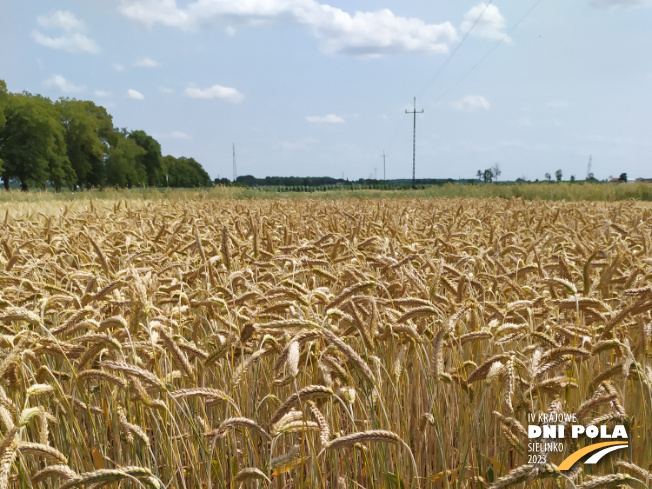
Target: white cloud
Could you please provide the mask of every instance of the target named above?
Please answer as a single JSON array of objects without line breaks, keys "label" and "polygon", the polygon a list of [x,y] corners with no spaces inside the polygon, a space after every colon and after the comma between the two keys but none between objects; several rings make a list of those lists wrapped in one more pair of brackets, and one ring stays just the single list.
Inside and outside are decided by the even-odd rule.
[{"label": "white cloud", "polygon": [[39,44],[54,49],[58,49],[73,53],[84,53],[97,54],[100,50],[96,42],[85,35],[81,33],[67,33],[62,36],[56,37],[47,36],[37,31],[32,31],[32,39]]},{"label": "white cloud", "polygon": [[594,7],[604,10],[629,9],[634,8],[652,6],[652,0],[590,0],[589,3]]},{"label": "white cloud", "polygon": [[102,90],[95,90],[94,95],[100,97],[108,97],[112,96],[112,93],[108,91]]},{"label": "white cloud", "polygon": [[569,106],[568,102],[557,100],[553,100],[549,102],[545,105],[549,108],[563,108]]},{"label": "white cloud", "polygon": [[399,17],[386,8],[375,12],[357,12],[352,15],[337,8],[317,4],[315,10],[301,17],[300,22],[311,26],[316,35],[322,42],[322,47],[325,52],[332,54],[347,54],[367,56],[377,56],[410,52],[435,53],[448,53],[449,45],[456,40],[455,28],[448,22],[440,25],[426,24],[422,19]]},{"label": "white cloud", "polygon": [[57,88],[61,91],[67,93],[84,91],[85,87],[83,86],[75,85],[67,80],[61,75],[53,75],[44,81],[43,84],[48,87],[53,87]]},{"label": "white cloud", "polygon": [[175,131],[170,134],[170,138],[176,139],[180,139],[189,140],[193,138],[189,135],[181,131]]},{"label": "white cloud", "polygon": [[181,29],[192,30],[205,25],[213,18],[227,23],[226,31],[230,36],[235,32],[232,23],[255,25],[272,20],[291,22],[309,27],[315,36],[322,41],[322,48],[326,53],[368,56],[377,56],[408,52],[447,53],[450,45],[457,39],[456,30],[449,21],[439,24],[429,24],[420,19],[396,16],[392,11],[385,9],[372,12],[356,12],[352,14],[315,0],[251,0],[239,2],[231,2],[223,0],[197,0],[183,8],[178,7],[176,0],[123,0],[120,10],[126,17],[149,26],[159,23]]},{"label": "white cloud", "polygon": [[174,91],[170,88],[162,85],[158,87],[159,92],[165,94],[172,94],[173,92]]},{"label": "white cloud", "polygon": [[184,92],[186,96],[193,98],[200,98],[204,99],[219,98],[234,103],[239,103],[245,98],[239,91],[234,88],[217,85],[214,85],[206,89],[202,89],[195,87],[188,87]]},{"label": "white cloud", "polygon": [[476,95],[469,95],[464,97],[459,100],[455,101],[451,104],[454,109],[462,111],[470,112],[478,110],[490,110],[490,104],[485,97]]},{"label": "white cloud", "polygon": [[143,94],[136,90],[132,89],[128,89],[127,92],[127,94],[130,98],[138,100],[141,100],[145,98]]},{"label": "white cloud", "polygon": [[37,17],[37,24],[44,29],[53,29],[63,31],[61,36],[52,36],[44,34],[39,31],[33,31],[31,35],[34,41],[44,46],[54,49],[58,49],[74,53],[84,53],[97,54],[100,50],[99,45],[93,40],[84,34],[86,30],[86,26],[84,22],[76,17],[72,12],[64,11],[58,11],[48,16],[41,16]]},{"label": "white cloud", "polygon": [[58,11],[48,16],[37,16],[37,24],[43,28],[48,29],[60,29],[68,32],[81,31],[86,31],[86,26],[84,22],[76,17],[72,12],[66,11]]},{"label": "white cloud", "polygon": [[306,116],[306,119],[308,122],[315,123],[342,124],[346,121],[341,117],[334,114],[329,114],[325,116]]},{"label": "white cloud", "polygon": [[511,38],[507,37],[505,32],[506,28],[506,23],[504,18],[500,13],[498,7],[482,2],[469,10],[464,16],[464,20],[461,25],[460,30],[465,33],[471,31],[471,35],[488,39],[503,39],[507,42],[511,42]]},{"label": "white cloud", "polygon": [[526,117],[519,119],[517,122],[518,125],[526,127],[530,127],[532,126],[532,122],[530,118],[529,117]]},{"label": "white cloud", "polygon": [[142,67],[154,68],[155,67],[160,67],[161,65],[160,63],[148,57],[143,57],[145,58],[140,58],[134,61],[133,65],[135,66]]}]

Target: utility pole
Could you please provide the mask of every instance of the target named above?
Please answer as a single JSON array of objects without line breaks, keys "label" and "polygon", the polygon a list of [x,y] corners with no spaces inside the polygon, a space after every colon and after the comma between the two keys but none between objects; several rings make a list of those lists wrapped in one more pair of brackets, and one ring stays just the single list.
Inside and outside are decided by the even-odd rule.
[{"label": "utility pole", "polygon": [[406,108],[405,113],[408,114],[413,114],[413,167],[412,184],[412,188],[416,188],[415,181],[415,154],[416,120],[416,114],[425,112],[423,109],[419,111],[416,110],[416,97],[414,97],[414,107],[413,111],[408,111]]},{"label": "utility pole", "polygon": [[235,145],[236,144],[232,143],[233,151],[233,182],[235,182],[237,178],[237,169],[236,160]]},{"label": "utility pole", "polygon": [[385,152],[383,149],[383,154],[381,155],[383,159],[383,179],[386,180],[386,170],[385,159],[386,157]]}]

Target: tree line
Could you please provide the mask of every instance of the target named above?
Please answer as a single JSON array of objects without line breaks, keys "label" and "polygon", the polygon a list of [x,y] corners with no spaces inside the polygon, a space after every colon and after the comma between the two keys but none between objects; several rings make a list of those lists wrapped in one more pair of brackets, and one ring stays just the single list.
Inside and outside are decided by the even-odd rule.
[{"label": "tree line", "polygon": [[[348,179],[328,177],[326,176],[318,177],[302,177],[292,176],[288,177],[276,176],[269,176],[262,178],[257,178],[251,175],[241,175],[236,178],[235,182],[230,182],[227,178],[215,179],[214,184],[254,187],[306,187],[313,188],[322,187],[326,188],[335,187],[367,186],[376,188],[385,187],[399,188],[410,187],[412,183],[412,179],[393,179],[385,180],[361,178],[350,182]],[[442,185],[446,183],[451,183],[455,180],[450,179],[416,179],[415,183],[420,186],[429,185]],[[458,183],[463,182],[458,179]]]},{"label": "tree line", "polygon": [[132,187],[199,187],[212,185],[211,179],[200,163],[191,158],[162,156],[160,144],[144,131],[114,127],[112,117],[105,108],[90,101],[62,98],[54,102],[43,96],[27,92],[9,93],[5,81],[0,80],[0,173],[6,190],[17,184],[25,191],[31,188],[45,189],[49,184],[58,191],[63,188]]}]

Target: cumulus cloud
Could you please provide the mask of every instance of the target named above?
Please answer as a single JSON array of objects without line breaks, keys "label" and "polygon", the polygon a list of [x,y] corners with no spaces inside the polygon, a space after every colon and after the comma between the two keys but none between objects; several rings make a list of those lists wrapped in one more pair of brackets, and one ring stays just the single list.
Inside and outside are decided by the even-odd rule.
[{"label": "cumulus cloud", "polygon": [[57,37],[53,37],[45,35],[37,31],[32,32],[32,37],[37,43],[49,48],[62,50],[73,53],[84,53],[97,54],[99,51],[99,47],[95,41],[80,33],[66,33],[65,35]]},{"label": "cumulus cloud", "polygon": [[97,43],[86,35],[86,26],[84,22],[76,17],[72,12],[66,11],[58,11],[48,16],[41,16],[37,17],[37,23],[41,28],[61,31],[58,36],[48,35],[36,30],[31,33],[33,40],[39,44],[54,49],[58,49],[74,53],[86,53],[95,54],[99,53],[100,49]]},{"label": "cumulus cloud", "polygon": [[472,112],[478,110],[490,110],[490,104],[485,97],[476,95],[468,95],[458,100],[453,102],[452,107],[457,110],[468,112]]},{"label": "cumulus cloud", "polygon": [[645,7],[652,6],[652,0],[590,0],[589,3],[594,7],[604,10],[628,9],[640,7]]},{"label": "cumulus cloud", "polygon": [[133,65],[135,66],[152,68],[161,66],[161,64],[151,58],[147,57],[142,57],[144,58],[138,58],[138,59],[134,61]]},{"label": "cumulus cloud", "polygon": [[465,33],[470,31],[472,35],[488,39],[503,39],[507,42],[511,42],[511,38],[506,36],[506,23],[498,8],[494,5],[488,5],[483,2],[471,8],[464,16],[464,19],[459,29]]},{"label": "cumulus cloud", "polygon": [[188,140],[192,139],[191,136],[181,131],[175,131],[170,134],[171,138],[175,139],[179,139]]},{"label": "cumulus cloud", "polygon": [[159,92],[163,94],[172,94],[174,91],[170,88],[162,85],[158,87]]},{"label": "cumulus cloud", "polygon": [[37,16],[37,24],[43,28],[48,29],[60,29],[68,32],[81,31],[85,31],[86,27],[84,22],[76,17],[72,12],[66,11],[58,11],[48,16]]},{"label": "cumulus cloud", "polygon": [[123,65],[119,63],[113,63],[112,66],[115,71],[120,72],[124,71],[125,69],[124,65]]},{"label": "cumulus cloud", "polygon": [[94,94],[98,97],[108,97],[112,96],[112,93],[108,91],[102,90],[95,90]]},{"label": "cumulus cloud", "polygon": [[239,103],[245,98],[239,91],[234,88],[221,86],[216,84],[205,89],[201,89],[196,87],[188,87],[184,92],[186,96],[193,98],[209,99],[216,98],[222,99],[234,103]]},{"label": "cumulus cloud", "polygon": [[140,92],[134,89],[128,89],[127,92],[127,94],[130,98],[138,100],[141,100],[145,98],[144,95]]},{"label": "cumulus cloud", "polygon": [[306,120],[311,123],[317,123],[338,124],[342,124],[346,121],[341,117],[334,114],[329,114],[325,116],[306,116]]},{"label": "cumulus cloud", "polygon": [[72,83],[67,80],[61,75],[55,74],[47,79],[43,82],[46,87],[53,87],[58,89],[62,92],[69,93],[82,91],[86,88],[84,86],[76,85]]},{"label": "cumulus cloud", "polygon": [[323,51],[332,54],[375,56],[411,52],[434,53],[447,53],[450,45],[457,39],[456,30],[451,23],[429,24],[420,19],[401,17],[386,9],[370,12],[356,12],[351,14],[341,9],[313,0],[250,0],[246,2],[231,2],[224,0],[197,0],[183,8],[177,6],[176,0],[123,0],[120,11],[127,17],[148,26],[159,24],[188,30],[192,30],[204,25],[212,19],[220,20],[229,24],[228,32],[233,35],[232,23],[255,25],[267,21],[283,21],[307,26],[321,42]]}]

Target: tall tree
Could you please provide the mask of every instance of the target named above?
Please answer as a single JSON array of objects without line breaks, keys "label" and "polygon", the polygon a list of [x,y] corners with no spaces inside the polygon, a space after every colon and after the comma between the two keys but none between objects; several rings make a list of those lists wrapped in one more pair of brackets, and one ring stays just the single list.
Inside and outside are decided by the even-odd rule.
[{"label": "tall tree", "polygon": [[[0,135],[5,124],[6,120],[4,113],[5,107],[9,100],[9,96],[6,84],[4,80],[0,80]],[[3,170],[3,162],[0,156],[0,175]],[[0,148],[0,153],[2,152]]]},{"label": "tall tree", "polygon": [[147,179],[147,175],[145,167],[139,161],[147,152],[132,139],[127,137],[126,130],[121,131],[116,131],[116,144],[109,149],[106,164],[106,181],[108,185],[123,187],[143,186]]},{"label": "tall tree", "polygon": [[196,187],[202,187],[211,185],[210,177],[201,164],[192,158],[188,158],[182,157],[178,158],[168,155],[163,158],[169,177],[169,187],[181,187],[185,188]]},{"label": "tall tree", "polygon": [[108,153],[110,145],[115,145],[118,137],[113,128],[112,117],[107,113],[105,108],[96,106],[93,102],[64,99],[60,99],[56,104],[60,111],[63,125],[65,129],[65,137],[68,157],[76,174],[76,183],[81,186],[91,187],[103,185],[105,180],[104,161]]},{"label": "tall tree", "polygon": [[60,122],[59,112],[49,99],[37,95],[33,96],[27,92],[20,94],[12,94],[5,108],[6,122],[0,133],[0,158],[4,161],[3,176],[5,188],[9,189],[9,181],[13,178],[20,180],[22,190],[27,191],[30,185],[44,189],[49,180],[59,191],[63,185],[70,185],[76,177],[67,155],[63,127]]},{"label": "tall tree", "polygon": [[496,182],[498,181],[498,178],[502,172],[500,168],[500,166],[498,162],[496,162],[490,169],[494,178],[495,178]]},{"label": "tall tree", "polygon": [[150,186],[165,186],[165,181],[166,169],[165,169],[161,152],[161,146],[155,139],[144,131],[140,130],[136,130],[131,132],[128,137],[146,151],[139,158],[139,162],[145,167],[147,179],[146,184]]}]

